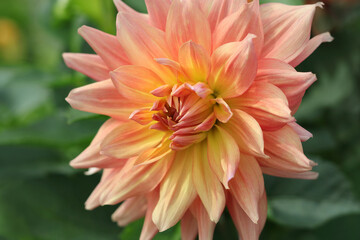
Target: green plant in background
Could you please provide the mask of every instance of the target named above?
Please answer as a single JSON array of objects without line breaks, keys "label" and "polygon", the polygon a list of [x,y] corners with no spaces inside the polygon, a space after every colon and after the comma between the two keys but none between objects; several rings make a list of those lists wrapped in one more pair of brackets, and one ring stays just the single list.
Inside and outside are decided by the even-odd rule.
[{"label": "green plant in background", "polygon": [[[63,101],[70,89],[80,86],[91,81],[82,75],[72,72],[65,67],[61,58],[61,52],[91,52],[87,46],[76,33],[76,29],[85,23],[110,33],[115,33],[114,24],[116,13],[111,0],[13,0],[0,2],[0,33],[0,58],[0,239],[139,239],[142,219],[121,230],[108,219],[115,207],[108,207],[89,212],[83,209],[83,203],[99,179],[99,175],[83,178],[83,173],[69,167],[67,163],[85,148],[106,118],[73,110]],[[307,93],[297,115],[298,121],[314,134],[315,138],[304,144],[304,151],[320,164],[315,170],[320,172],[320,179],[312,182],[266,178],[266,185],[269,196],[269,218],[261,239],[360,239],[360,200],[360,82],[360,44],[360,5],[349,7],[325,6],[332,16],[329,20],[318,16],[315,20],[318,28],[329,27],[335,38],[334,43],[319,50],[298,68],[302,71],[315,70],[321,79]],[[236,239],[237,235],[228,215],[224,214],[215,231],[215,239]],[[180,239],[179,229],[174,229],[159,235],[156,239]],[[146,9],[143,1],[124,1],[141,12]],[[291,4],[302,4],[302,1],[282,0]]]}]

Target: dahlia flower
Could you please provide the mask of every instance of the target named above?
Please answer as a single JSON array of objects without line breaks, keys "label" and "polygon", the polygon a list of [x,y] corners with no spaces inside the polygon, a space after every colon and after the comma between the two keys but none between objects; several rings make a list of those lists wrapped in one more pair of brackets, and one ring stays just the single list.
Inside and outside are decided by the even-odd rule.
[{"label": "dahlia flower", "polygon": [[212,239],[214,228],[226,207],[232,217],[240,238],[246,240],[258,239],[267,217],[267,204],[263,174],[292,178],[313,179],[318,175],[310,170],[316,164],[304,155],[301,143],[313,136],[294,121],[294,116],[306,90],[316,79],[315,74],[297,72],[294,68],[306,58],[323,42],[333,40],[328,32],[310,39],[311,24],[316,7],[322,7],[322,3],[300,6],[292,6],[276,3],[270,3],[259,6],[259,1],[233,0],[145,0],[149,14],[138,13],[119,0],[113,0],[118,10],[116,37],[84,25],[78,31],[97,54],[82,54],[64,53],[64,59],[68,66],[92,78],[97,82],[72,90],[66,100],[76,109],[109,116],[87,149],[70,163],[75,168],[88,168],[102,171],[101,181],[86,202],[86,208],[91,209],[103,205],[122,203],[111,218],[121,226],[145,216],[141,239],[151,239],[159,232],[166,230],[181,221],[182,239],[194,239],[198,234],[200,239]]}]

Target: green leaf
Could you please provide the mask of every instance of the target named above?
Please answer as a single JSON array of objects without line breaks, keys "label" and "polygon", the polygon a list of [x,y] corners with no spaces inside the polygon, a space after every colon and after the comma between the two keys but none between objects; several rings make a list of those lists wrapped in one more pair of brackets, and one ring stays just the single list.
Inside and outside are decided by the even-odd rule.
[{"label": "green leaf", "polygon": [[270,177],[266,178],[267,187],[269,198],[269,218],[278,223],[289,226],[299,228],[314,228],[319,226],[330,220],[344,215],[360,213],[360,203],[353,193],[352,187],[350,183],[339,169],[332,163],[316,159],[319,165],[315,170],[319,172],[320,175],[318,179],[313,181],[303,180],[276,179]]}]

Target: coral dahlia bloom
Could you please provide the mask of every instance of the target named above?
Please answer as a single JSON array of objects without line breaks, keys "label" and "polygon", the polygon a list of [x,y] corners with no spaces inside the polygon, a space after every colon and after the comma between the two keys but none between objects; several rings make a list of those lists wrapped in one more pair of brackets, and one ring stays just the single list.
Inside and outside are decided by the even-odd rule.
[{"label": "coral dahlia bloom", "polygon": [[151,239],[157,232],[166,230],[181,221],[182,239],[194,239],[198,233],[200,239],[212,239],[214,228],[226,207],[232,217],[241,239],[250,240],[258,238],[266,220],[267,204],[264,186],[263,173],[281,177],[312,179],[318,175],[310,170],[315,164],[303,154],[301,142],[310,138],[311,134],[297,124],[293,116],[299,106],[305,91],[316,79],[315,74],[297,72],[294,68],[306,58],[323,42],[333,40],[328,32],[310,39],[311,24],[316,7],[321,7],[322,3],[300,6],[292,6],[276,3],[259,5],[259,1],[231,0],[146,0],[148,14],[137,13],[119,0],[114,0],[119,12],[117,16],[117,35],[113,36],[86,26],[80,28],[79,32],[94,50],[97,55],[64,53],[65,61],[68,66],[91,77],[98,82],[72,90],[67,99],[73,108],[109,116],[88,148],[70,163],[72,167],[79,168],[103,169],[102,179],[86,203],[86,209],[92,209],[101,205],[122,203],[112,217],[120,226],[145,216],[141,239]]}]

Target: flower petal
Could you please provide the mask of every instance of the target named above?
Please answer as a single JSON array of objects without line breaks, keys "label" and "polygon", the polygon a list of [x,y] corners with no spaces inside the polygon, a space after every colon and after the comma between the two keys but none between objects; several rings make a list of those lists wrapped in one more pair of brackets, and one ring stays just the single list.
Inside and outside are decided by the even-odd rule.
[{"label": "flower petal", "polygon": [[262,172],[265,174],[278,177],[287,178],[301,179],[312,180],[317,179],[319,175],[319,173],[311,171],[303,172],[291,172],[287,170],[283,170],[266,167],[262,167]]},{"label": "flower petal", "polygon": [[199,240],[212,240],[215,227],[216,224],[210,219],[207,211],[199,198],[197,198],[192,204],[191,208],[190,209],[192,213],[195,217],[197,221],[198,230],[199,234]]},{"label": "flower petal", "polygon": [[63,56],[65,62],[68,67],[82,73],[87,76],[97,81],[106,80],[104,79],[109,79],[109,74],[110,70],[105,64],[103,60],[98,56],[94,54],[90,54],[70,53],[64,53]]},{"label": "flower petal", "polygon": [[163,180],[160,187],[160,197],[158,203],[153,212],[153,221],[158,228],[160,232],[164,231],[173,226],[177,223],[187,210],[195,198],[196,196],[196,191],[193,184],[192,175],[192,160],[190,154],[189,148],[185,150],[177,152],[173,163],[167,174]]},{"label": "flower petal", "polygon": [[101,144],[101,154],[109,156],[120,159],[133,157],[139,155],[144,151],[150,148],[157,146],[162,140],[165,135],[165,132],[149,129],[149,126],[144,126],[137,123],[133,121],[129,121],[120,125],[116,128],[109,134],[105,138]]},{"label": "flower petal", "polygon": [[110,116],[119,120],[127,121],[131,113],[140,107],[140,106],[132,101],[125,98],[121,96],[113,84],[111,80],[106,80],[94,83],[81,87],[72,90],[69,94],[66,100],[73,108],[83,111],[106,115]]},{"label": "flower petal", "polygon": [[260,217],[259,210],[258,206],[263,195],[265,191],[264,186],[264,182],[262,173],[261,169],[259,165],[254,157],[242,154],[238,169],[233,180],[230,181],[229,184],[231,194],[236,200],[243,210],[253,223],[257,223]]},{"label": "flower petal", "polygon": [[144,67],[132,65],[128,65],[126,66],[122,66],[111,72],[110,74],[114,84],[118,90],[120,94],[132,101],[147,104],[153,104],[158,98],[151,94],[151,91],[165,84],[155,73],[148,69]]},{"label": "flower petal", "polygon": [[170,0],[145,0],[146,5],[149,15],[151,24],[159,29],[160,29],[164,31],[166,27],[167,16],[170,8],[170,4],[171,4]]},{"label": "flower petal", "polygon": [[291,66],[295,67],[305,60],[308,56],[309,56],[319,47],[321,43],[328,42],[332,42],[334,38],[329,34],[331,33],[325,32],[327,33],[320,34],[309,40],[306,45],[302,52],[293,60],[289,63]]},{"label": "flower petal", "polygon": [[264,146],[263,133],[259,124],[255,119],[245,112],[237,109],[233,109],[233,116],[228,123],[219,125],[226,130],[235,140],[239,147],[240,151],[251,155],[256,156],[267,157],[264,153]]},{"label": "flower petal", "polygon": [[211,58],[212,73],[209,79],[209,85],[215,93],[225,99],[238,96],[244,93],[251,85],[255,77],[257,69],[257,58],[252,40],[255,36],[250,34],[243,41],[239,42],[227,43],[216,49]]},{"label": "flower petal", "polygon": [[255,0],[250,3],[246,3],[241,5],[239,10],[223,19],[217,26],[213,34],[213,49],[217,48],[224,44],[231,42],[235,42],[243,40],[249,33],[251,33],[257,36],[254,41],[255,48],[258,56],[260,56],[261,51],[263,43],[263,32],[262,23],[260,18],[259,5],[259,0]]},{"label": "flower petal", "polygon": [[193,147],[193,151],[191,156],[193,159],[193,179],[194,185],[201,200],[206,210],[211,221],[218,222],[225,207],[225,197],[222,185],[214,174],[209,165],[206,142],[202,142]]},{"label": "flower petal", "polygon": [[282,129],[276,131],[268,132],[264,132],[265,152],[270,158],[266,159],[258,158],[259,164],[263,167],[265,167],[292,172],[303,172],[310,171],[316,164],[310,160],[304,155],[300,139],[297,133],[289,126],[285,125]]},{"label": "flower petal", "polygon": [[179,62],[184,73],[188,76],[189,80],[193,83],[202,82],[206,82],[210,71],[210,58],[209,54],[202,46],[195,43],[191,41],[184,43],[181,47],[179,51]]},{"label": "flower petal", "polygon": [[259,220],[257,224],[256,224],[249,218],[245,212],[237,202],[233,196],[229,196],[227,203],[227,207],[229,211],[239,235],[239,239],[254,240],[258,240],[262,230],[265,224],[267,215],[267,204],[266,193],[264,193],[260,200],[258,205],[259,213]]},{"label": "flower petal", "polygon": [[225,188],[229,188],[228,183],[234,176],[239,163],[240,157],[240,153],[237,144],[232,136],[226,131],[222,128],[218,126],[214,127],[208,134],[207,142],[208,146],[208,158],[209,164],[212,170],[217,177],[223,184]]},{"label": "flower petal", "polygon": [[117,17],[117,37],[129,59],[132,64],[146,67],[154,71],[163,80],[169,82],[176,82],[175,75],[167,68],[157,63],[154,59],[157,58],[169,58],[170,55],[166,44],[164,32],[150,25],[141,19],[131,14],[120,12]]},{"label": "flower petal", "polygon": [[128,64],[129,62],[123,48],[119,43],[115,36],[108,34],[96,29],[86,26],[82,26],[78,31],[79,33],[87,42],[92,48],[102,59],[108,67],[112,70],[118,68],[119,66]]},{"label": "flower petal", "polygon": [[222,98],[217,98],[213,101],[216,102],[214,108],[214,112],[216,117],[220,122],[225,123],[229,121],[233,115],[233,114],[230,107],[229,106]]},{"label": "flower petal", "polygon": [[195,240],[198,231],[197,227],[197,223],[196,219],[193,215],[189,209],[184,215],[182,218],[181,223],[181,236],[182,240]]},{"label": "flower petal", "polygon": [[311,27],[316,7],[322,7],[322,3],[319,3],[310,5],[292,6],[279,3],[269,3],[267,4],[262,4],[260,8],[264,31],[264,45],[262,53],[262,58],[275,58],[284,61],[288,63],[292,61],[303,52],[310,38]]},{"label": "flower petal", "polygon": [[152,191],[147,195],[147,199],[148,205],[147,209],[144,223],[139,240],[150,240],[154,238],[154,237],[158,232],[158,230],[155,224],[153,223],[152,219],[152,215],[159,198],[159,192],[158,188],[153,191]]},{"label": "flower petal", "polygon": [[282,91],[271,83],[263,82],[254,82],[247,92],[237,98],[231,99],[228,101],[231,108],[236,108],[246,112],[256,119],[256,120],[264,130],[275,130],[280,128],[286,124],[295,120],[291,115],[291,112],[288,106],[288,102],[286,97]]},{"label": "flower petal", "polygon": [[301,141],[304,142],[313,137],[313,135],[308,131],[295,122],[291,122],[293,123],[288,123],[288,124],[299,136]]},{"label": "flower petal", "polygon": [[144,21],[149,21],[149,16],[147,14],[143,14],[136,11],[130,7],[121,0],[113,0],[114,3],[118,11],[119,12],[123,12],[132,14],[138,18],[140,18]]},{"label": "flower petal", "polygon": [[112,216],[112,220],[118,224],[120,226],[125,226],[132,222],[145,216],[147,205],[146,200],[144,196],[141,196],[137,197],[133,197],[126,200],[122,203],[118,209],[114,212]]},{"label": "flower petal", "polygon": [[110,119],[104,123],[91,143],[83,152],[70,162],[70,165],[74,168],[110,168],[108,167],[115,168],[120,168],[124,166],[127,160],[128,159],[119,159],[113,158],[106,156],[100,154],[100,145],[103,140],[106,136],[120,125],[123,123],[114,119]]},{"label": "flower petal", "polygon": [[209,54],[211,50],[211,33],[209,24],[205,16],[198,5],[197,1],[187,0],[173,0],[171,4],[170,9],[168,15],[166,27],[166,39],[169,46],[172,46],[172,52],[174,56],[177,56],[179,50],[182,45],[187,42],[191,40],[196,43],[204,47]]}]

